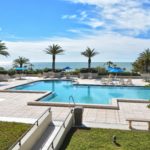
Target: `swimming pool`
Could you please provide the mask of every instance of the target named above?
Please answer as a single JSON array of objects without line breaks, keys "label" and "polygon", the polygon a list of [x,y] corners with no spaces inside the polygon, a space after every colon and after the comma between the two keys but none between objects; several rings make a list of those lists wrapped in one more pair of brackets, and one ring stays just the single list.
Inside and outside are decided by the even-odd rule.
[{"label": "swimming pool", "polygon": [[28,84],[15,87],[10,90],[15,90],[44,91],[53,91],[53,95],[49,95],[41,99],[40,101],[45,102],[53,102],[68,103],[69,101],[69,96],[73,96],[75,101],[75,103],[86,104],[110,104],[113,98],[142,99],[149,100],[150,98],[150,88],[140,87],[126,87],[108,86],[104,86],[84,85],[73,85],[71,81],[55,80],[47,80],[43,81],[39,81]]}]

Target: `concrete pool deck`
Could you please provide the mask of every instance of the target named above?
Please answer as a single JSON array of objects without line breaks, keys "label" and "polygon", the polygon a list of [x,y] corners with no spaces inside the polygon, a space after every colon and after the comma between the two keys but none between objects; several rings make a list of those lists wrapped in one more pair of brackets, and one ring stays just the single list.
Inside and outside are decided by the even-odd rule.
[{"label": "concrete pool deck", "polygon": [[[86,84],[99,85],[103,85],[100,79],[82,79],[78,78],[77,80],[78,84]],[[144,86],[148,84],[147,82],[146,82],[142,79],[132,79],[133,85],[134,86]],[[127,81],[127,79],[124,80]]]},{"label": "concrete pool deck", "polygon": [[[111,128],[124,129],[128,129],[128,122],[126,122],[126,119],[130,117],[133,118],[140,118],[149,119],[150,113],[150,109],[146,108],[147,104],[143,103],[135,103],[119,102],[119,110],[107,109],[101,109],[85,108],[84,110],[83,117],[83,121],[84,125],[91,127],[100,127]],[[0,121],[15,121],[27,123],[32,123],[37,119],[41,116],[40,115],[49,107],[43,106],[29,106],[28,107],[27,102],[36,100],[37,99],[41,97],[45,93],[17,93],[3,92],[1,90],[0,94]],[[53,120],[63,121],[66,117],[70,110],[70,108],[64,107],[51,107],[52,111],[52,116]],[[32,81],[30,80],[15,80],[17,81],[6,82],[2,82],[3,86],[0,86],[0,90],[23,84],[30,82]],[[143,129],[147,129],[147,123],[134,123],[138,128]],[[81,84],[84,82],[84,83],[88,81],[92,84],[97,81],[90,79],[79,79]],[[139,81],[137,86],[141,85],[142,80],[138,79],[135,79],[136,81],[139,80]],[[40,80],[41,78],[37,79]],[[34,81],[34,79],[31,80]]]},{"label": "concrete pool deck", "polygon": [[[36,77],[28,77],[26,78],[24,79],[26,80],[11,80],[8,82],[0,82],[0,90],[2,90],[16,86],[23,84],[26,84],[27,83],[36,81],[41,80],[45,80],[44,78]],[[100,79],[84,79],[76,78],[76,79],[79,85],[80,84],[84,84],[99,85],[103,85]],[[132,79],[133,85],[134,86],[144,86],[148,84],[147,82],[146,82],[142,79]],[[52,78],[49,80],[53,80]],[[126,78],[125,80],[127,80]]]}]

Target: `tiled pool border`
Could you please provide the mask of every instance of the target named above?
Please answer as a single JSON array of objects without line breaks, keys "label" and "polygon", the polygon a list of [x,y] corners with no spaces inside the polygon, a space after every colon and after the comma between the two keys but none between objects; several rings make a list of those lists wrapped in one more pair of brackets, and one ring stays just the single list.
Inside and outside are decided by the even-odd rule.
[{"label": "tiled pool border", "polygon": [[[17,90],[10,90],[13,88],[24,85],[30,84],[41,81],[73,81],[70,79],[44,79],[40,80],[33,81],[26,83],[15,86],[10,87],[5,89],[6,90],[0,90],[0,92],[21,93],[41,93],[44,95],[34,101],[26,103],[28,104],[26,105],[39,106],[48,106],[65,107],[82,106],[85,108],[98,108],[115,109],[119,109],[119,104],[117,103],[121,102],[136,103],[150,103],[150,101],[146,100],[138,99],[120,99],[122,98],[117,99],[113,98],[111,104],[78,104],[68,103],[52,102],[45,102],[39,101],[43,98],[51,94],[52,94],[52,92],[44,91],[39,91]],[[85,86],[89,86],[87,85],[94,86],[100,86],[121,87],[143,87],[144,89],[144,86],[127,86],[113,85],[109,85],[87,84],[76,84],[76,83],[73,85]],[[147,88],[146,86],[145,88]]]},{"label": "tiled pool border", "polygon": [[81,106],[85,108],[99,108],[103,109],[101,108],[108,109],[117,109],[118,111],[119,107],[119,102],[135,103],[145,103],[149,104],[150,102],[150,101],[139,99],[117,99],[113,98],[112,101],[112,103],[110,104],[77,104],[79,103],[75,104],[71,103],[72,104],[67,103],[53,102],[45,102],[39,101],[41,99],[46,96],[42,96],[42,97],[34,101],[26,103],[29,105],[36,106],[48,106],[63,107],[68,107]]}]

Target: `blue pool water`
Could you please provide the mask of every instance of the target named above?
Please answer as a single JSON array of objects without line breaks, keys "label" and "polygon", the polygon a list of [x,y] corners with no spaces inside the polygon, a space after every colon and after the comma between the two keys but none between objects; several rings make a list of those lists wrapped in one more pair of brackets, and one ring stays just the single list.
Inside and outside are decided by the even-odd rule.
[{"label": "blue pool water", "polygon": [[72,96],[74,97],[75,103],[94,104],[107,104],[111,103],[112,98],[119,98],[138,99],[144,99],[149,100],[150,98],[150,88],[140,87],[124,87],[104,86],[97,86],[77,85],[73,85],[71,81],[64,81],[58,80],[59,81],[54,80],[56,81],[40,81],[25,85],[22,85],[14,88],[11,90],[24,90],[43,91],[52,91],[55,93],[42,99],[41,100],[41,101],[46,102],[55,102],[68,103],[69,101],[69,96],[73,95]]}]

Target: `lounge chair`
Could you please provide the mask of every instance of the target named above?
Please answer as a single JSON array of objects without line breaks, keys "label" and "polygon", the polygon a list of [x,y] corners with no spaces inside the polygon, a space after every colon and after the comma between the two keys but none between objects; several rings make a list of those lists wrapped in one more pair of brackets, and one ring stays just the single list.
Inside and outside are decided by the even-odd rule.
[{"label": "lounge chair", "polygon": [[66,79],[71,79],[71,78],[70,74],[66,74]]},{"label": "lounge chair", "polygon": [[48,78],[49,76],[47,72],[43,73],[43,78]]},{"label": "lounge chair", "polygon": [[130,78],[126,81],[126,85],[130,85],[128,86],[133,85],[132,79]]},{"label": "lounge chair", "polygon": [[88,75],[88,79],[92,79],[93,78],[92,73],[89,73]]},{"label": "lounge chair", "polygon": [[101,79],[101,84],[104,85],[108,84],[107,83],[107,80],[104,78]]},{"label": "lounge chair", "polygon": [[110,85],[114,85],[113,80],[113,78],[108,78],[107,84]]},{"label": "lounge chair", "polygon": [[84,75],[80,75],[80,78],[83,79],[85,78]]},{"label": "lounge chair", "polygon": [[119,81],[119,85],[126,85],[124,79],[120,79]]},{"label": "lounge chair", "polygon": [[74,84],[78,84],[79,83],[77,79],[72,78],[73,85]]},{"label": "lounge chair", "polygon": [[48,72],[48,78],[55,78],[56,76],[55,72]]}]

